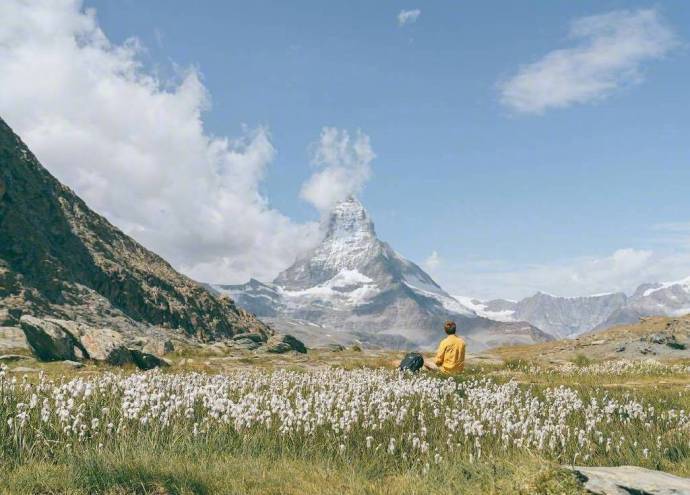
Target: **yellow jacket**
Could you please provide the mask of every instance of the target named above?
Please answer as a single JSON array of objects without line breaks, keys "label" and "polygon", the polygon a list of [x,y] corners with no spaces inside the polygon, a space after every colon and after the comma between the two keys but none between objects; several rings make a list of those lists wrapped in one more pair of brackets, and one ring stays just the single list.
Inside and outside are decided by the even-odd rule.
[{"label": "yellow jacket", "polygon": [[448,336],[440,344],[435,359],[435,364],[445,373],[454,373],[464,371],[465,351],[466,346],[464,340],[453,334]]}]

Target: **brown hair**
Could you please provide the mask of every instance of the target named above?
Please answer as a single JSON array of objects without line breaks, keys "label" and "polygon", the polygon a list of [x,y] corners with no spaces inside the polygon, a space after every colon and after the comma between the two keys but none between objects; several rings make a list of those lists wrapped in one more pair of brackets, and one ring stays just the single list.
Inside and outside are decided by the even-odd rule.
[{"label": "brown hair", "polygon": [[453,321],[449,320],[445,322],[444,327],[445,332],[450,335],[456,333],[456,323]]}]

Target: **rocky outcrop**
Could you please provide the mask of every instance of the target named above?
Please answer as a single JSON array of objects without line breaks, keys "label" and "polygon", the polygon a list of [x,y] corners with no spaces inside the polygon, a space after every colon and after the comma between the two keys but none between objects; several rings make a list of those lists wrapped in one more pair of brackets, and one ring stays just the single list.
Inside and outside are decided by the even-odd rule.
[{"label": "rocky outcrop", "polygon": [[27,315],[21,317],[20,323],[30,347],[32,351],[38,359],[45,361],[77,360],[89,357],[84,351],[77,339],[56,322],[37,318]]},{"label": "rocky outcrop", "polygon": [[[127,342],[121,334],[111,329],[103,328],[94,328],[80,322],[50,318],[42,319],[27,315],[23,315],[20,321],[21,327],[25,334],[31,349],[36,358],[42,361],[58,361],[81,362],[87,360],[118,366],[132,363],[141,369],[145,370],[168,365],[167,361],[161,357],[151,352],[151,346],[145,346],[141,349],[135,347],[136,342]],[[162,340],[155,344],[156,349],[164,352],[166,348],[166,341]],[[168,343],[168,348],[173,344]]]},{"label": "rocky outcrop", "polygon": [[634,466],[604,467],[577,467],[571,468],[589,492],[596,495],[628,495],[633,494],[656,495],[690,495],[690,479],[676,476],[666,473]]},{"label": "rocky outcrop", "polygon": [[0,119],[0,292],[0,325],[16,326],[17,316],[23,314],[84,322],[95,328],[111,328],[125,335],[146,334],[148,327],[155,326],[203,341],[211,341],[227,338],[238,333],[271,333],[270,329],[250,314],[237,307],[231,298],[214,295],[197,283],[175,271],[168,263],[136,242],[93,211],[69,189],[56,180],[39,162],[17,135]]},{"label": "rocky outcrop", "polygon": [[293,351],[301,353],[306,353],[307,351],[306,346],[299,340],[293,336],[288,334],[275,334],[267,341],[265,350],[270,353],[283,353]]}]

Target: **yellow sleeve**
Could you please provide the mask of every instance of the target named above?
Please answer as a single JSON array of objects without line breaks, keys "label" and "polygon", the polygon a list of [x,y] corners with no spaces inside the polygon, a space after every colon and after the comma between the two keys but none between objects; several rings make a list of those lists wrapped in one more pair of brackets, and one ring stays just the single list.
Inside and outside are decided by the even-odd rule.
[{"label": "yellow sleeve", "polygon": [[437,366],[441,366],[443,364],[444,360],[444,356],[446,348],[445,343],[446,342],[442,341],[439,346],[438,350],[435,357],[435,363]]},{"label": "yellow sleeve", "polygon": [[466,348],[466,344],[463,342],[461,346],[460,355],[460,368],[461,370],[464,369],[465,355]]}]

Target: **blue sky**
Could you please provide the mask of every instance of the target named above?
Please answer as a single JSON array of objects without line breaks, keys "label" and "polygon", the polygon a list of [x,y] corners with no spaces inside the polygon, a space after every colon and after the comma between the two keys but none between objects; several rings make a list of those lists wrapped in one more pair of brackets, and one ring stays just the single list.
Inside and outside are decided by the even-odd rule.
[{"label": "blue sky", "polygon": [[[539,289],[567,295],[608,290],[630,290],[642,280],[690,275],[686,235],[690,214],[690,94],[690,51],[690,5],[680,2],[579,1],[503,2],[295,1],[204,1],[86,1],[85,7],[95,7],[98,26],[114,46],[136,36],[141,47],[136,56],[144,72],[175,82],[185,70],[195,69],[211,101],[201,119],[209,135],[237,137],[248,129],[267,128],[275,152],[256,191],[277,211],[297,225],[318,220],[319,212],[299,195],[303,185],[315,171],[310,157],[324,125],[366,134],[376,156],[361,194],[382,238],[407,257],[425,265],[450,292],[487,297],[520,297]],[[577,57],[579,48],[595,59],[600,51],[614,60],[600,67],[581,60],[593,81],[610,87],[542,99],[549,91],[532,90],[551,68],[532,66],[516,91],[528,99],[527,108],[505,96],[520,70],[553,54]],[[613,35],[595,21],[617,24],[651,11],[652,25],[633,26]],[[399,25],[399,12],[420,10],[415,20]],[[587,33],[577,39],[573,22],[585,18]],[[627,37],[646,46],[629,53]],[[625,53],[611,52],[609,42],[619,42]],[[580,77],[578,64],[566,78]],[[190,270],[192,275],[205,276],[209,272]]]}]

